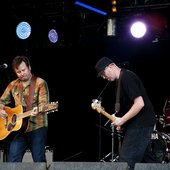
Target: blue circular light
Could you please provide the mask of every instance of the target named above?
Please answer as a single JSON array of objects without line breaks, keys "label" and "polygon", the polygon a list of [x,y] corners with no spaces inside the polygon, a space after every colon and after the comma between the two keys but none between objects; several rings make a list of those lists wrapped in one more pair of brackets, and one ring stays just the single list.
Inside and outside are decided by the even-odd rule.
[{"label": "blue circular light", "polygon": [[50,42],[55,43],[58,41],[58,35],[55,29],[51,29],[48,34],[48,39],[49,37]]},{"label": "blue circular light", "polygon": [[31,27],[29,23],[27,22],[23,22],[25,21],[21,22],[17,25],[16,29],[16,33],[19,38],[22,39],[26,39],[30,36],[31,32]]}]

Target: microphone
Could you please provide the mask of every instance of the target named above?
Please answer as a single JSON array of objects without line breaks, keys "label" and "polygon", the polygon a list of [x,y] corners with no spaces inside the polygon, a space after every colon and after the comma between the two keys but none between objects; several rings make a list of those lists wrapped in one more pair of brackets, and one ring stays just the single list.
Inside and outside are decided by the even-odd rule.
[{"label": "microphone", "polygon": [[0,65],[0,68],[6,69],[8,66],[5,62],[4,64]]}]

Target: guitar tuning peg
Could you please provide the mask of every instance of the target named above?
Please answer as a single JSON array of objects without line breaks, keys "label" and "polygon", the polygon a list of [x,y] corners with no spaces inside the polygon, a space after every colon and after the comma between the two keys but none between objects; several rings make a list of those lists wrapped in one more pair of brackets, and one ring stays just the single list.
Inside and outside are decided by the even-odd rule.
[{"label": "guitar tuning peg", "polygon": [[92,101],[93,103],[97,103],[99,101],[97,99],[93,99]]}]

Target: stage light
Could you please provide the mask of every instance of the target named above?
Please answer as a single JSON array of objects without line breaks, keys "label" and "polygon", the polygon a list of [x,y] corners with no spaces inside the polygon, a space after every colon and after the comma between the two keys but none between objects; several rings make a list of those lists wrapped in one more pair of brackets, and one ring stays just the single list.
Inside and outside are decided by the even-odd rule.
[{"label": "stage light", "polygon": [[145,34],[147,30],[147,29],[146,25],[142,22],[141,21],[138,21],[134,22],[131,26],[130,31],[133,37],[138,38],[142,38]]},{"label": "stage light", "polygon": [[116,36],[116,18],[114,17],[112,18],[108,18],[107,23],[107,36]]},{"label": "stage light", "polygon": [[51,29],[48,33],[48,37],[50,42],[55,43],[58,41],[58,35],[56,30],[55,29]]},{"label": "stage light", "polygon": [[112,9],[111,7],[111,9],[113,13],[116,13],[117,12],[117,8],[116,4],[117,6],[117,1],[115,0],[111,0]]},{"label": "stage light", "polygon": [[18,37],[18,38],[22,39],[26,39],[30,36],[31,32],[31,27],[29,23],[24,21],[22,22],[21,22],[17,25],[16,29],[16,33]]},{"label": "stage light", "polygon": [[100,14],[103,15],[107,15],[107,13],[103,11],[93,7],[81,2],[77,1],[75,1],[75,4],[90,10]]}]

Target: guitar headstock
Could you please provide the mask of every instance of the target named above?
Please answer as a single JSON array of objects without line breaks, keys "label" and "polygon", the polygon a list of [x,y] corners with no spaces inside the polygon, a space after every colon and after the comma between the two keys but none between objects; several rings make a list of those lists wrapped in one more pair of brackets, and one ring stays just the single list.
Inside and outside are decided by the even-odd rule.
[{"label": "guitar headstock", "polygon": [[100,111],[104,109],[101,107],[101,101],[97,100],[98,99],[93,99],[92,104],[91,105],[92,109],[97,110],[98,113],[102,112]]},{"label": "guitar headstock", "polygon": [[[56,111],[58,111],[58,101],[54,102],[51,102],[47,104],[42,106],[41,111],[44,112],[48,113]],[[40,108],[39,107],[39,109],[40,109]]]},{"label": "guitar headstock", "polygon": [[91,106],[92,108],[93,109],[97,111],[99,113],[104,115],[105,116],[113,122],[114,122],[116,118],[114,117],[116,116],[111,115],[105,111],[103,107],[101,105],[101,101],[97,100],[98,99],[93,99],[92,102]]}]

